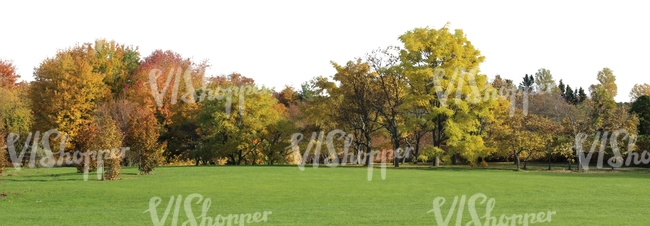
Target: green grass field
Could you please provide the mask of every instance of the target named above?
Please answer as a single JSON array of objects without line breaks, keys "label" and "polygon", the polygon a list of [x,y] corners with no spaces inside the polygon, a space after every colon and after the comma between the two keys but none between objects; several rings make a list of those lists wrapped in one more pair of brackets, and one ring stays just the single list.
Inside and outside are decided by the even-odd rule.
[{"label": "green grass field", "polygon": [[[251,222],[243,225],[436,225],[435,213],[431,212],[435,197],[445,197],[446,201],[441,209],[443,216],[447,215],[455,196],[482,194],[497,201],[490,215],[495,216],[555,211],[550,223],[536,223],[532,225],[650,225],[650,196],[649,192],[650,176],[647,172],[590,173],[527,171],[457,167],[387,169],[386,179],[382,180],[379,168],[374,169],[372,182],[367,180],[368,169],[362,167],[314,168],[308,166],[301,172],[297,166],[209,166],[203,167],[158,167],[153,175],[139,176],[136,168],[125,168],[120,181],[98,181],[93,173],[87,182],[74,168],[27,169],[17,171],[8,168],[0,180],[0,225],[154,225],[149,211],[149,200],[156,196],[162,199],[157,209],[157,216],[161,219],[171,196],[187,196],[195,192],[212,201],[206,216],[211,217],[270,211],[266,222]],[[188,219],[182,202],[177,220],[179,226]],[[200,216],[202,206],[196,198],[191,205],[194,216]],[[467,205],[464,206],[462,226],[471,220]],[[485,215],[485,205],[477,203],[476,209],[479,216]],[[165,225],[172,225],[173,211],[172,207]],[[449,225],[455,225],[457,213],[453,213]]]}]

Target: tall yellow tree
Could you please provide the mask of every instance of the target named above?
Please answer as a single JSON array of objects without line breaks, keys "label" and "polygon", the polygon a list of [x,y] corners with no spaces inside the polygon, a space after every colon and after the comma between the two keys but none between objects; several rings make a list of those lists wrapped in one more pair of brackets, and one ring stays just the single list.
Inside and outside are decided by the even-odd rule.
[{"label": "tall yellow tree", "polygon": [[35,130],[46,131],[50,129],[57,129],[62,132],[69,134],[72,141],[76,138],[76,134],[81,125],[87,124],[92,121],[92,113],[97,103],[101,102],[110,92],[109,87],[103,82],[104,74],[94,71],[90,59],[96,56],[91,44],[87,43],[67,49],[58,51],[54,57],[45,59],[35,70],[34,75],[35,80],[31,86],[30,92],[35,118]]},{"label": "tall yellow tree", "polygon": [[[405,44],[400,56],[404,66],[404,71],[409,83],[408,96],[405,100],[404,105],[423,113],[425,126],[432,131],[434,148],[439,152],[446,148],[447,154],[453,156],[452,162],[458,152],[467,156],[467,151],[462,151],[472,143],[480,145],[471,147],[475,150],[481,150],[483,133],[481,124],[492,115],[491,111],[496,99],[482,93],[490,86],[487,82],[487,76],[479,74],[479,66],[485,59],[467,38],[464,32],[458,28],[452,33],[447,25],[439,29],[428,28],[417,28],[407,32],[398,38]],[[439,163],[435,159],[434,164]]]}]

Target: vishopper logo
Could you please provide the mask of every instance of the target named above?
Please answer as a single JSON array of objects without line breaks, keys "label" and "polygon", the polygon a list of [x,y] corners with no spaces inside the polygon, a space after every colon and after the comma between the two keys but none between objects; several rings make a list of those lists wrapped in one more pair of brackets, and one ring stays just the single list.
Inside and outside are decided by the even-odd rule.
[{"label": "vishopper logo", "polygon": [[[473,68],[467,72],[465,69],[456,69],[450,76],[446,76],[445,70],[438,68],[434,70],[432,81],[426,85],[433,85],[433,87],[442,107],[447,107],[448,103],[448,98],[452,90],[455,90],[455,95],[453,99],[454,104],[459,104],[463,99],[472,104],[476,104],[482,101],[485,102],[499,98],[509,99],[510,103],[510,118],[514,115],[516,103],[516,97],[521,95],[523,100],[522,107],[524,116],[528,114],[528,107],[529,103],[528,96],[550,92],[553,87],[540,87],[535,85],[521,89],[514,87],[502,87],[498,90],[490,86],[486,85],[483,89],[479,89],[476,80],[478,73],[478,68]],[[468,86],[471,91],[463,97],[463,86]],[[443,83],[444,79],[449,79],[445,90]]]},{"label": "vishopper logo", "polygon": [[[477,193],[467,199],[466,195],[459,196],[455,196],[447,214],[444,218],[441,210],[447,200],[443,197],[436,197],[433,201],[433,208],[426,213],[434,213],[436,224],[440,226],[446,226],[450,223],[454,213],[456,213],[455,225],[462,225],[463,215],[466,207],[472,220],[464,224],[468,226],[472,225],[479,226],[493,226],[522,225],[526,226],[530,224],[539,223],[551,222],[552,218],[552,215],[556,214],[556,211],[550,211],[534,213],[518,214],[507,215],[505,214],[500,215],[499,218],[492,216],[492,211],[497,203],[494,198],[488,198],[485,194]],[[485,215],[479,216],[476,209],[477,203],[481,205],[485,205]]]},{"label": "vishopper logo", "polygon": [[[179,67],[177,68],[171,68],[168,73],[162,89],[161,91],[158,86],[158,78],[164,73],[158,69],[151,70],[149,74],[149,82],[152,93],[157,106],[162,107],[163,105],[165,95],[168,91],[172,78],[174,82],[171,95],[171,104],[174,105],[177,103],[180,83],[182,74],[186,92],[179,98],[185,103],[190,104],[206,101],[204,100],[212,100],[216,99],[221,100],[225,98],[226,102],[225,106],[226,116],[230,116],[233,95],[238,97],[238,108],[240,116],[244,114],[244,106],[245,96],[261,93],[271,95],[271,93],[267,91],[259,89],[253,84],[249,84],[244,86],[238,86],[220,87],[218,86],[214,89],[209,89],[207,82],[203,82],[203,86],[199,89],[202,93],[198,94],[192,84],[192,70],[188,69],[183,72],[183,68]],[[200,74],[203,80],[203,70]]]},{"label": "vishopper logo", "polygon": [[[15,169],[19,172],[24,164],[25,155],[31,147],[30,157],[26,164],[28,168],[35,168],[38,162],[41,167],[50,168],[56,166],[61,166],[74,164],[78,165],[84,162],[84,181],[88,180],[89,167],[88,163],[92,160],[97,162],[97,173],[98,179],[102,179],[103,173],[104,161],[111,159],[124,158],[126,151],[130,150],[130,147],[114,148],[109,148],[101,150],[89,150],[82,152],[77,150],[73,153],[65,152],[65,148],[69,137],[68,134],[63,134],[59,131],[55,129],[51,129],[41,135],[40,130],[33,133],[29,133],[21,150],[19,155],[16,150],[16,145],[20,138],[20,134],[10,133],[6,139],[7,146],[2,148],[8,149],[11,161]],[[58,160],[52,151],[50,139],[54,134],[54,140],[60,140],[59,147]],[[36,159],[37,155],[41,155],[39,160]]]},{"label": "vishopper logo", "polygon": [[[375,161],[380,161],[381,175],[382,180],[386,180],[386,171],[388,156],[392,154],[398,155],[398,160],[408,156],[412,148],[406,148],[406,150],[399,148],[395,151],[392,150],[382,151],[373,150],[369,153],[360,153],[356,156],[348,150],[354,139],[353,134],[346,134],[343,130],[337,129],[329,132],[326,138],[324,137],[325,131],[320,131],[319,133],[313,132],[302,158],[298,166],[301,171],[304,171],[308,157],[313,156],[312,160],[313,168],[319,168],[322,145],[325,144],[328,150],[323,161],[326,166],[333,168],[340,165],[344,166],[348,163],[356,163],[366,162],[367,158],[370,158],[368,168],[367,180],[372,182],[374,168],[373,165]],[[305,136],[301,133],[294,133],[291,138],[291,146],[286,148],[292,150],[294,156],[301,156],[299,144]],[[342,152],[337,152],[335,146],[335,138],[338,134],[338,140],[344,139],[343,148]],[[313,154],[310,153],[314,150]],[[324,144],[324,139],[326,139]]]},{"label": "vishopper logo", "polygon": [[[603,166],[605,151],[607,149],[611,150],[612,157],[607,160],[607,163],[613,168],[618,168],[624,166],[630,166],[633,160],[635,165],[637,165],[641,163],[646,164],[650,163],[650,153],[645,149],[640,155],[634,151],[637,135],[635,134],[630,134],[626,129],[619,129],[610,134],[609,131],[598,131],[594,136],[590,136],[585,133],[579,133],[575,138],[575,147],[579,160],[579,166],[586,171],[589,170],[589,164],[592,157],[595,152],[596,148],[598,148],[597,168],[602,168]],[[593,139],[591,147],[588,153],[584,155],[583,146],[589,137]],[[622,143],[627,147],[626,156],[624,159],[619,147]],[[627,139],[627,144],[623,141]],[[609,140],[609,147],[607,144]]]},{"label": "vishopper logo", "polygon": [[[160,218],[157,211],[158,204],[159,206],[163,200],[159,197],[152,197],[149,202],[149,209],[148,209],[142,213],[146,213],[149,212],[153,223],[156,226],[163,226],[166,222],[172,207],[174,208],[171,223],[172,226],[176,226],[178,225],[181,203],[183,203],[183,209],[187,218],[188,219],[182,223],[183,226],[187,225],[198,226],[196,225],[207,226],[225,226],[238,225],[243,226],[247,224],[254,223],[267,222],[268,216],[272,214],[272,211],[267,211],[250,213],[234,214],[229,214],[224,216],[220,214],[213,218],[207,215],[212,203],[210,198],[205,198],[200,194],[194,193],[187,196],[183,201],[183,195],[178,195],[177,197],[171,196],[163,214]],[[201,215],[197,216],[194,215],[193,204],[201,206]]]}]

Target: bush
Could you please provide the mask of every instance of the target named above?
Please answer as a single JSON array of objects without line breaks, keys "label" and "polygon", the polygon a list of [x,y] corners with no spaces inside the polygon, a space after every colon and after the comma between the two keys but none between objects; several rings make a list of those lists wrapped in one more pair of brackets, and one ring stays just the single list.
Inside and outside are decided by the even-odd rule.
[{"label": "bush", "polygon": [[[82,152],[81,156],[82,156],[81,160],[76,166],[78,174],[79,173],[84,173],[85,169],[83,168],[87,166],[88,173],[89,172],[96,172],[97,170],[97,163],[96,158],[94,154],[88,153],[88,151],[84,152]],[[88,155],[88,159],[85,158],[86,155]]]},{"label": "bush", "polygon": [[484,160],[482,160],[481,164],[480,162],[480,167],[485,167],[483,168],[488,167],[488,163]]},{"label": "bush", "polygon": [[121,173],[121,162],[123,158],[122,159],[121,153],[119,149],[114,149],[110,150],[107,150],[103,152],[108,154],[106,155],[109,157],[104,159],[104,180],[118,180]]},{"label": "bush", "polygon": [[7,151],[4,149],[0,149],[0,176],[2,175],[5,167],[9,165],[9,162],[7,158]]},{"label": "bush", "polygon": [[212,161],[217,165],[226,165],[228,161],[228,158],[224,157],[221,157],[217,158],[213,158]]},{"label": "bush", "polygon": [[100,161],[104,167],[102,180],[117,180],[121,170],[121,163],[122,159],[120,147],[122,144],[122,132],[118,129],[114,120],[107,116],[98,116],[91,122],[81,127],[75,147],[79,150],[85,151],[84,155],[77,167],[78,172],[91,172],[96,172],[98,167]]},{"label": "bush", "polygon": [[133,151],[137,153],[138,159],[137,163],[141,174],[148,174],[160,163],[164,160],[163,155],[165,144],[162,145],[158,143],[158,138],[160,137],[159,126],[153,112],[146,109],[138,109],[132,113],[133,115],[127,126],[128,135],[125,140],[125,144]]}]

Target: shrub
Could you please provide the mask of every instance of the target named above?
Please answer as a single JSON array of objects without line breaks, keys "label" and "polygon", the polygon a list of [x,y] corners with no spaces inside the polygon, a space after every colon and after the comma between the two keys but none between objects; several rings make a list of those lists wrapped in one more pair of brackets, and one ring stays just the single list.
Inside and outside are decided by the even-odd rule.
[{"label": "shrub", "polygon": [[102,176],[102,180],[117,180],[121,170],[121,166],[122,156],[119,148],[122,143],[122,133],[117,127],[115,121],[106,116],[98,116],[91,122],[81,128],[75,147],[79,150],[85,151],[82,160],[77,166],[77,172],[90,172],[96,172],[100,161],[104,167]]},{"label": "shrub", "polygon": [[5,167],[9,165],[9,162],[7,158],[7,151],[4,149],[0,149],[0,176],[2,175]]},{"label": "shrub", "polygon": [[218,158],[213,158],[212,160],[215,164],[220,165],[226,165],[228,161],[228,158],[224,157],[220,157]]},{"label": "shrub", "polygon": [[109,157],[104,159],[104,180],[118,180],[121,173],[121,163],[122,159],[121,152],[119,149],[114,149],[110,150],[107,150],[103,152],[108,154],[106,155]]},{"label": "shrub", "polygon": [[148,174],[156,168],[163,158],[164,146],[157,143],[160,136],[158,123],[153,113],[146,109],[137,109],[132,113],[133,115],[128,125],[127,130],[129,135],[126,136],[125,143],[129,146],[131,151],[137,152],[138,159],[137,163],[141,174]]},{"label": "shrub", "polygon": [[99,139],[98,137],[99,129],[95,121],[81,126],[78,132],[78,137],[75,141],[75,145],[74,146],[77,151],[81,152],[83,156],[79,162],[76,167],[78,173],[83,173],[87,168],[88,172],[94,172],[98,169],[96,167],[97,163],[96,160],[96,156],[92,154],[91,150],[95,150],[97,140]]}]

